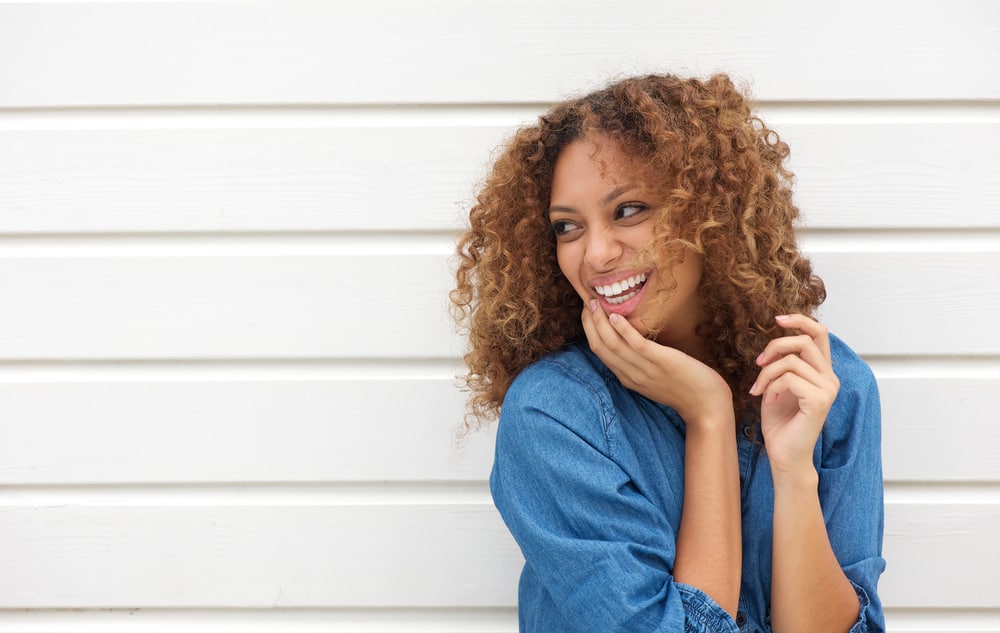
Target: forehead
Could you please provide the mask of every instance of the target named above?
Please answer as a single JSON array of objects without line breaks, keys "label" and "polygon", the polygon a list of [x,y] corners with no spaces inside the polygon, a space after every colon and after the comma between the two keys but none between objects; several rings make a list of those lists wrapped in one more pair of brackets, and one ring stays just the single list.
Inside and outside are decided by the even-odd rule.
[{"label": "forehead", "polygon": [[572,142],[562,149],[557,158],[554,166],[553,181],[572,179],[593,179],[600,180],[612,185],[617,185],[631,179],[634,168],[634,161],[630,160],[620,144],[609,139],[599,139],[595,141],[580,139]]},{"label": "forehead", "polygon": [[653,195],[641,166],[642,161],[634,159],[620,143],[608,138],[602,137],[593,140],[587,139],[576,140],[564,147],[557,157],[554,167],[550,195],[552,202],[578,196],[603,195],[610,191],[624,187],[628,189],[642,189],[648,194]]}]

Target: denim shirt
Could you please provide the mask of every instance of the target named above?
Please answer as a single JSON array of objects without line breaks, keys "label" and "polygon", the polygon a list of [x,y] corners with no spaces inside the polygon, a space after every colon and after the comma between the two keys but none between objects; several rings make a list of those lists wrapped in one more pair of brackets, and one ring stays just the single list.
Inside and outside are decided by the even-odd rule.
[{"label": "denim shirt", "polygon": [[[766,452],[747,427],[737,435],[742,507],[742,582],[735,620],[703,591],[672,579],[683,497],[685,424],[675,411],[625,388],[583,342],[552,354],[522,371],[509,389],[503,404],[490,483],[495,504],[526,558],[518,591],[520,631],[527,633],[768,632],[771,576],[773,485]],[[876,383],[867,365],[836,337],[831,336],[833,367],[842,384],[815,448],[814,461],[819,474],[818,492],[831,545],[860,602],[860,614],[852,633],[884,631],[884,619],[876,588],[882,570],[883,498],[880,447],[880,408]]]}]

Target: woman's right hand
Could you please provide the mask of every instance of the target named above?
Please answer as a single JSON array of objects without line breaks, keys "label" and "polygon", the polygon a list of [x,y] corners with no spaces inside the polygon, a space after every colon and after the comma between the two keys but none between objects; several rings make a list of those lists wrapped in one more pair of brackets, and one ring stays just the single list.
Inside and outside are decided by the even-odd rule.
[{"label": "woman's right hand", "polygon": [[734,426],[733,402],[731,389],[719,373],[707,365],[680,350],[659,344],[644,337],[625,318],[613,313],[609,315],[599,308],[595,300],[583,308],[582,321],[583,327],[592,351],[604,362],[625,386],[652,400],[673,408],[689,426],[713,426],[730,432]]}]

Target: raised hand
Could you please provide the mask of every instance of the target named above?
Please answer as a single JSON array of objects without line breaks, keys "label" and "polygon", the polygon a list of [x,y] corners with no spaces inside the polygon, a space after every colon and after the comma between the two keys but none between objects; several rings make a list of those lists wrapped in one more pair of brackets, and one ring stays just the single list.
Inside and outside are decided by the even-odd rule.
[{"label": "raised hand", "polygon": [[761,415],[762,431],[772,469],[782,472],[789,472],[812,467],[812,456],[816,441],[839,389],[839,380],[833,371],[828,332],[825,326],[806,316],[797,314],[776,316],[777,323],[784,328],[798,330],[799,334],[776,338],[769,343],[757,359],[757,364],[762,368],[749,393],[762,396]]},{"label": "raised hand", "polygon": [[734,416],[731,390],[721,375],[708,366],[682,351],[659,344],[642,336],[625,318],[613,313],[609,315],[598,307],[595,300],[583,309],[582,323],[591,348],[627,388],[634,390],[652,400],[671,407],[690,425],[695,424],[721,423],[731,430]]}]

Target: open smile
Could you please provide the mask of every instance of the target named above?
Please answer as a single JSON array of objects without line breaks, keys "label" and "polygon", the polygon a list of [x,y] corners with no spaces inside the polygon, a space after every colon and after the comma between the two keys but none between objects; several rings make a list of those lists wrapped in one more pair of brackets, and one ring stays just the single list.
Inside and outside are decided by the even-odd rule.
[{"label": "open smile", "polygon": [[599,283],[591,286],[595,293],[599,295],[606,304],[610,307],[622,306],[639,295],[645,286],[648,275],[647,271],[612,281],[607,279],[608,283]]},{"label": "open smile", "polygon": [[647,276],[644,272],[607,285],[593,286],[595,292],[603,297],[605,301],[613,305],[621,304],[637,295],[646,281]]}]

